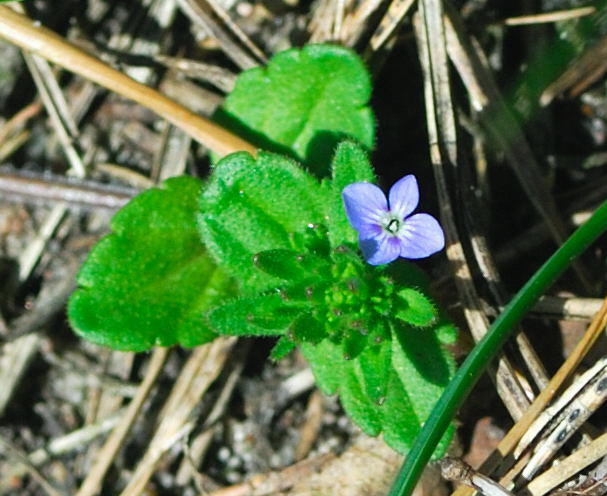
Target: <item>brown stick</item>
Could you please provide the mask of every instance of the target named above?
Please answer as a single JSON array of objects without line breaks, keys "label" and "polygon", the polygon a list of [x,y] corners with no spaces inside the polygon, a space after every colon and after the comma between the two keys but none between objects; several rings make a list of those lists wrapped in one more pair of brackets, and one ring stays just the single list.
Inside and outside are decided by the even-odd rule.
[{"label": "brown stick", "polygon": [[104,87],[136,102],[150,109],[188,134],[194,139],[221,155],[243,150],[252,153],[256,151],[252,145],[212,122],[192,112],[149,87],[137,82],[77,47],[50,30],[35,23],[27,17],[17,13],[5,6],[0,6],[0,37],[25,50],[36,54]]}]

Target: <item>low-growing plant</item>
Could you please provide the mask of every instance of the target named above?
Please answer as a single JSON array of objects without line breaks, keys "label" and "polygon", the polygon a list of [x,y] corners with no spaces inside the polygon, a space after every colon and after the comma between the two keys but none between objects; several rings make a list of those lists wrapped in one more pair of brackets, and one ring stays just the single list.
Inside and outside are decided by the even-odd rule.
[{"label": "low-growing plant", "polygon": [[[141,351],[156,345],[197,346],[222,335],[273,336],[278,338],[270,356],[277,361],[298,346],[312,368],[320,388],[327,394],[338,394],[346,412],[369,435],[383,434],[388,445],[405,454],[454,372],[454,361],[443,345],[454,342],[457,333],[429,295],[426,277],[418,267],[405,259],[423,258],[441,250],[445,242],[438,222],[429,214],[415,213],[419,198],[416,178],[408,174],[391,187],[387,198],[379,188],[368,155],[374,143],[375,120],[368,104],[371,90],[370,78],[360,59],[348,49],[327,45],[313,45],[280,53],[265,67],[243,72],[216,119],[262,148],[255,156],[240,151],[218,160],[208,178],[177,177],[136,197],[113,218],[110,233],[91,252],[78,277],[79,288],[69,302],[69,319],[77,334],[115,349]],[[443,454],[451,437],[449,430],[435,454]]]}]

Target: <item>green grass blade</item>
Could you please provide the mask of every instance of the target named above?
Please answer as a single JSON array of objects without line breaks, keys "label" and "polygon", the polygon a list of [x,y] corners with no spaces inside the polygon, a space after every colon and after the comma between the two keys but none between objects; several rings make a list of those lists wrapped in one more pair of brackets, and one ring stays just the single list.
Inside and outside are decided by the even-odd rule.
[{"label": "green grass blade", "polygon": [[549,258],[516,295],[494,323],[484,338],[477,344],[446,388],[415,441],[388,496],[406,496],[411,494],[426,464],[430,458],[437,444],[461,405],[489,363],[495,356],[515,326],[530,309],[547,289],[580,254],[607,229],[607,201],[600,206],[586,223],[576,230],[560,248]]}]

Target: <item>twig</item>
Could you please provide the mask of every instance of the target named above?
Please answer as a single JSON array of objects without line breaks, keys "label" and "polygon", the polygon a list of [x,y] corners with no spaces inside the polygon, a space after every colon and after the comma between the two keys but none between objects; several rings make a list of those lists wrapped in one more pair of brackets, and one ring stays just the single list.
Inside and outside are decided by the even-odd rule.
[{"label": "twig", "polygon": [[471,467],[461,460],[453,458],[445,458],[440,460],[441,474],[445,479],[463,484],[474,489],[484,496],[512,496],[514,494],[493,480],[471,468]]},{"label": "twig", "polygon": [[130,188],[110,186],[89,181],[68,180],[60,176],[45,174],[26,173],[0,167],[0,189],[3,199],[10,199],[35,203],[60,203],[69,206],[79,206],[91,208],[106,208],[112,210],[120,209],[141,190]]},{"label": "twig", "polygon": [[177,104],[151,88],[137,82],[73,45],[57,34],[4,6],[0,6],[0,36],[25,50],[33,52],[77,74],[128,98],[152,110],[188,134],[201,143],[222,156],[229,153],[242,150],[255,154],[256,148],[225,129]]},{"label": "twig", "polygon": [[336,457],[332,454],[325,454],[314,458],[304,460],[282,470],[257,475],[243,483],[221,489],[210,493],[206,493],[205,496],[262,496],[279,493],[293,486],[296,482],[300,482],[314,473],[317,472]]}]

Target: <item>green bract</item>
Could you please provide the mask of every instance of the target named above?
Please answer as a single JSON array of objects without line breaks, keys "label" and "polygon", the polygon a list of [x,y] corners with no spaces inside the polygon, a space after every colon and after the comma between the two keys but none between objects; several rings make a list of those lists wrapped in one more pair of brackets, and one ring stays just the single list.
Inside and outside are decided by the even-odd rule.
[{"label": "green bract", "polygon": [[217,121],[238,133],[261,148],[293,156],[301,161],[320,177],[326,175],[335,146],[346,137],[352,137],[370,149],[374,146],[375,123],[372,111],[368,106],[371,90],[370,77],[360,58],[351,50],[335,45],[310,45],[300,49],[291,49],[275,55],[267,67],[250,69],[239,76],[235,87],[216,116]]},{"label": "green bract", "polygon": [[207,309],[233,294],[230,281],[208,256],[197,234],[195,220],[196,204],[201,182],[191,177],[181,177],[167,180],[162,189],[152,189],[141,194],[114,216],[111,226],[113,233],[101,240],[90,253],[78,276],[79,289],[71,296],[68,311],[71,324],[77,333],[96,343],[122,350],[146,350],[155,345],[171,345],[177,343],[187,346],[194,346],[214,339],[216,335],[202,317]]},{"label": "green bract", "polygon": [[364,431],[375,436],[383,431],[387,443],[405,453],[454,370],[454,363],[439,339],[450,339],[449,326],[441,317],[425,291],[426,283],[422,273],[413,265],[403,261],[392,266],[374,267],[365,263],[358,254],[356,234],[347,221],[341,197],[342,188],[349,183],[373,179],[373,172],[362,148],[351,141],[338,146],[332,165],[332,179],[319,182],[285,157],[261,152],[257,159],[243,153],[230,155],[219,162],[207,188],[201,193],[199,223],[202,238],[210,252],[240,284],[242,297],[211,311],[209,321],[217,333],[233,335],[280,335],[273,357],[282,357],[298,344],[311,365],[320,387],[328,394],[338,393],[347,412]]}]

